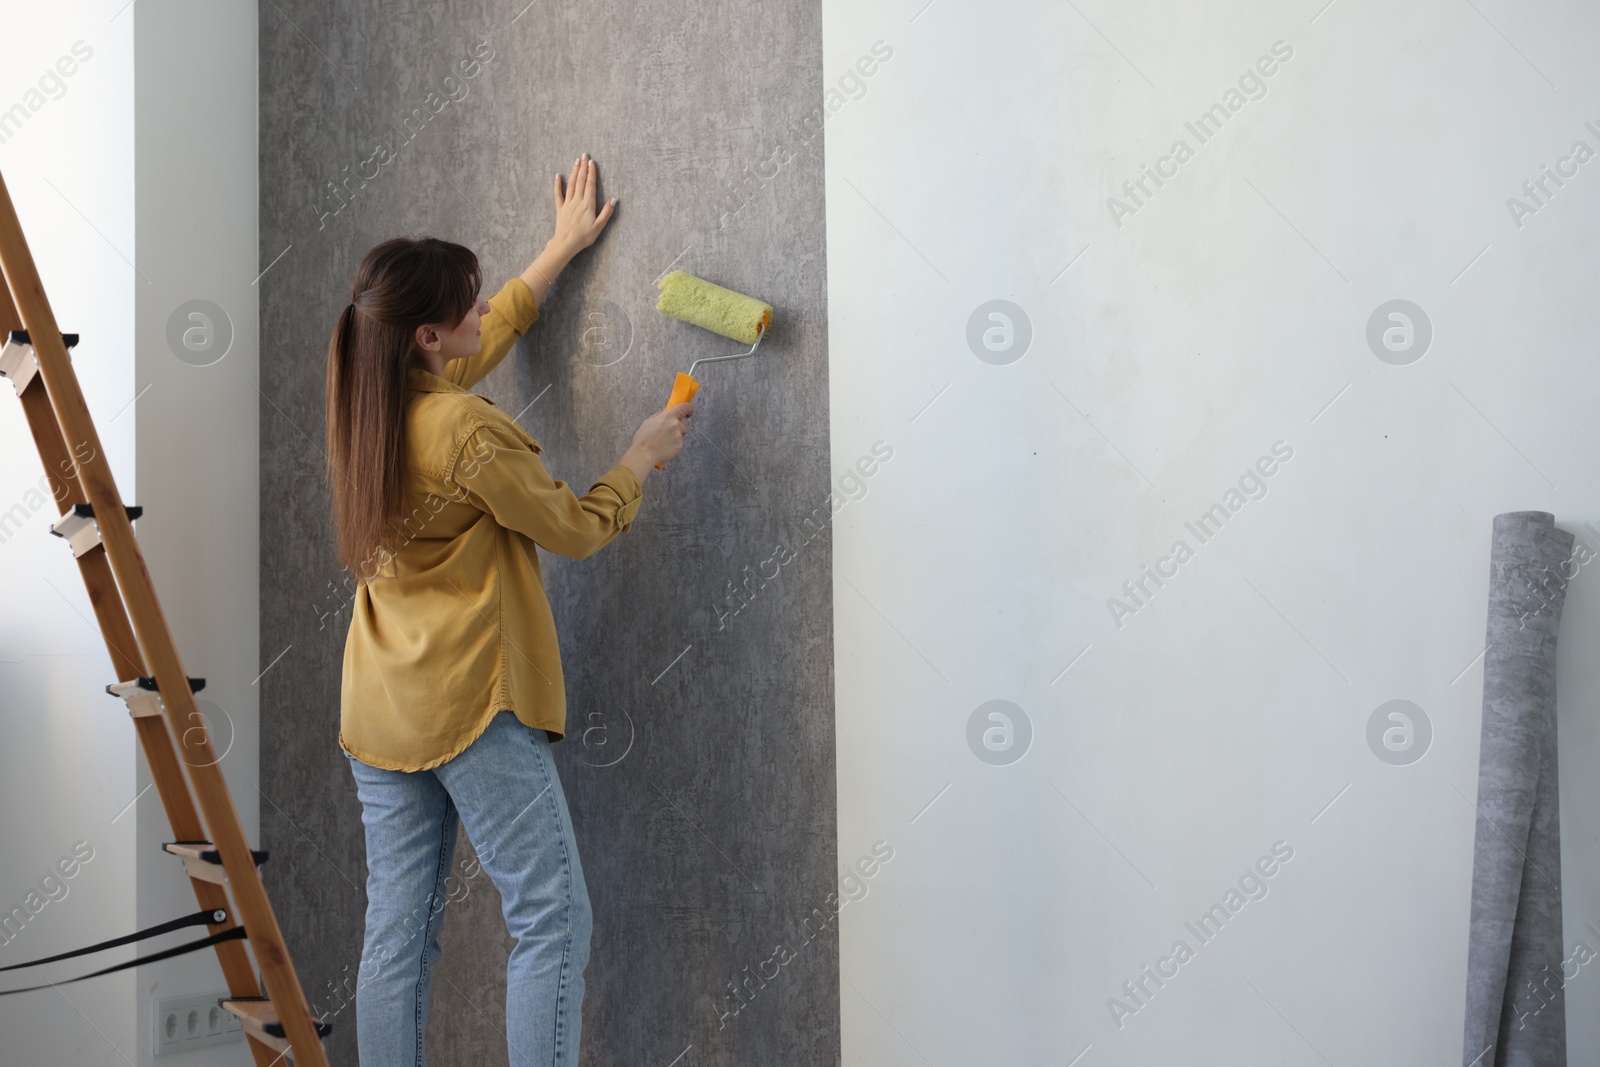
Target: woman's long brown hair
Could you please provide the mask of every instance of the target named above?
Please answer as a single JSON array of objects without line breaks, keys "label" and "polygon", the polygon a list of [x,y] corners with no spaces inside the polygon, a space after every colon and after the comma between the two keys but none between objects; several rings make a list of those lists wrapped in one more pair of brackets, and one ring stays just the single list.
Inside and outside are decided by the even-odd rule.
[{"label": "woman's long brown hair", "polygon": [[357,266],[349,304],[341,313],[329,343],[326,384],[326,476],[331,494],[336,550],[341,564],[361,581],[372,579],[395,555],[388,536],[403,510],[405,486],[406,413],[409,371],[416,362],[415,330],[424,324],[458,325],[475,303],[482,283],[477,256],[464,246],[437,239],[397,237],[373,247]]}]

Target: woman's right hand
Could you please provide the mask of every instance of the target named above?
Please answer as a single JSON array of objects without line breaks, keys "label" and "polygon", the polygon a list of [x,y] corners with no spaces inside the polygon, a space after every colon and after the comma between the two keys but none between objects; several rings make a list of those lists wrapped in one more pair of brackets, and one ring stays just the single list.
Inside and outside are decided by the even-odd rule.
[{"label": "woman's right hand", "polygon": [[[689,430],[685,422],[694,412],[693,402],[685,402],[653,414],[641,423],[622,462],[632,468],[636,460],[645,472],[653,468],[656,464],[675,457],[682,451],[684,438]],[[641,473],[637,467],[635,473]]]}]

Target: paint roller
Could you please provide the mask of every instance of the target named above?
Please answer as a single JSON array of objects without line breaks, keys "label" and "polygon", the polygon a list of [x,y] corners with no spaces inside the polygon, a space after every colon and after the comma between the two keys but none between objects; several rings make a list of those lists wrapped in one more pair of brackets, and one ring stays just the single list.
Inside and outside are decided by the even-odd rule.
[{"label": "paint roller", "polygon": [[[661,294],[655,309],[670,316],[742,343],[752,344],[749,351],[698,359],[692,363],[688,372],[678,372],[666,409],[690,401],[701,384],[693,376],[695,368],[701,363],[743,358],[753,355],[770,327],[773,309],[771,305],[682,271],[673,270],[657,283]],[[658,462],[656,470],[664,466]]]}]

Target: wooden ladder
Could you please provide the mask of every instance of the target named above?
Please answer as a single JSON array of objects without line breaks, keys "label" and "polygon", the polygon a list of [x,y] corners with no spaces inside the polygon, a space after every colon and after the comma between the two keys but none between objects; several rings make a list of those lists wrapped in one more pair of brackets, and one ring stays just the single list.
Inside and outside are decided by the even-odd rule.
[{"label": "wooden ladder", "polygon": [[[140,510],[124,506],[67,352],[77,338],[60,333],[4,180],[0,179],[0,342],[0,371],[15,387],[64,518],[51,529],[67,540],[75,555],[118,679],[107,691],[124,698],[175,838],[166,851],[182,858],[200,907],[224,911],[224,921],[207,926],[212,935],[243,925],[266,988],[265,998],[242,940],[230,940],[214,945],[230,994],[221,1004],[241,1019],[257,1067],[278,1063],[287,1052],[299,1067],[328,1067],[321,1039],[332,1027],[312,1016],[256,864],[263,856],[250,848],[193,694],[204,683],[185,674],[131,524]],[[183,761],[172,738],[182,739]]]}]

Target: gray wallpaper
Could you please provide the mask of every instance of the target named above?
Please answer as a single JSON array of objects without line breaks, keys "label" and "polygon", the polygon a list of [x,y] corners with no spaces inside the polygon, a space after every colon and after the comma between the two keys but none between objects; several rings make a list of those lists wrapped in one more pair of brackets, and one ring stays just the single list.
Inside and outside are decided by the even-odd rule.
[{"label": "gray wallpaper", "polygon": [[[437,235],[474,247],[484,266],[486,295],[526,266],[552,232],[551,178],[586,150],[600,163],[600,195],[621,198],[608,232],[558,280],[532,330],[479,387],[540,439],[550,471],[582,492],[621,455],[639,421],[664,403],[676,371],[741,346],[656,314],[654,280],[675,266],[772,303],[775,331],[753,358],[707,366],[684,454],[650,477],[635,527],[583,563],[545,555],[548,590],[562,634],[570,733],[556,748],[596,912],[583,1035],[584,1064],[825,1064],[839,1061],[838,946],[830,896],[835,890],[835,803],[820,14],[817,3],[756,7],[526,1],[336,4],[273,0],[261,6],[262,635],[263,843],[273,853],[266,877],[310,997],[335,1023],[333,1062],[355,1063],[353,992],[360,954],[365,872],[358,802],[337,744],[339,673],[351,591],[333,560],[321,471],[324,346],[357,261],[367,248],[392,234]],[[434,990],[429,1061],[443,1065],[504,1063],[504,928],[497,895],[462,835]]]}]

